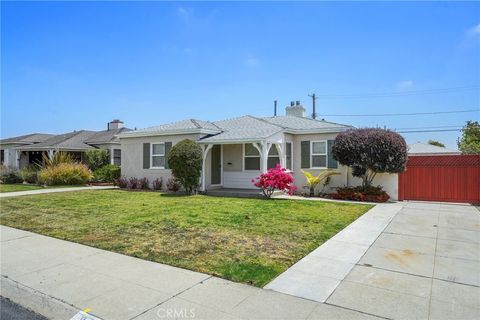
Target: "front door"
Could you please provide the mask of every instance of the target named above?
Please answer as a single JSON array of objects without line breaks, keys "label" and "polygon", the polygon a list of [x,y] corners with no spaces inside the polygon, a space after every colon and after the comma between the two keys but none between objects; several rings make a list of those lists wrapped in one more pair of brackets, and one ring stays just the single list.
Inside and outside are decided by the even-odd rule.
[{"label": "front door", "polygon": [[219,145],[215,145],[212,147],[211,154],[211,184],[214,185],[220,185],[221,183],[221,171],[222,167],[221,160],[221,146]]}]

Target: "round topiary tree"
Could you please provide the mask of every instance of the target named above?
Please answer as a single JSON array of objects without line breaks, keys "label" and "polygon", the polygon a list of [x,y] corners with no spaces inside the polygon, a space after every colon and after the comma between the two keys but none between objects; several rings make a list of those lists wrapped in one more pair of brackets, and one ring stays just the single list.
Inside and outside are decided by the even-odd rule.
[{"label": "round topiary tree", "polygon": [[376,128],[366,128],[364,129],[353,129],[340,133],[335,140],[332,149],[333,156],[340,164],[352,167],[352,172],[353,176],[362,178],[362,185],[364,189],[370,186],[378,173],[397,173],[405,170],[407,158],[407,146],[403,137],[399,134],[393,131]]},{"label": "round topiary tree", "polygon": [[198,187],[202,168],[202,151],[200,146],[195,142],[189,139],[185,139],[174,145],[168,154],[168,159],[167,157],[168,164],[172,171],[172,173],[176,180],[182,185],[187,194],[195,193]]}]

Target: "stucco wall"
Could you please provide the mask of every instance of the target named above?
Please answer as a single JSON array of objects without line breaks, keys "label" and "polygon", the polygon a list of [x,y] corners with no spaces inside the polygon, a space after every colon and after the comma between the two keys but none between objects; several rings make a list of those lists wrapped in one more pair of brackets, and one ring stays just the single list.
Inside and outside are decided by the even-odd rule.
[{"label": "stucco wall", "polygon": [[143,143],[153,143],[170,142],[174,145],[184,139],[190,139],[195,141],[200,138],[200,134],[189,134],[187,135],[159,136],[151,137],[125,138],[121,139],[121,149],[122,163],[121,170],[122,176],[127,178],[134,177],[141,178],[146,177],[150,182],[158,178],[163,178],[163,188],[165,188],[166,182],[171,176],[171,169],[143,169]]}]

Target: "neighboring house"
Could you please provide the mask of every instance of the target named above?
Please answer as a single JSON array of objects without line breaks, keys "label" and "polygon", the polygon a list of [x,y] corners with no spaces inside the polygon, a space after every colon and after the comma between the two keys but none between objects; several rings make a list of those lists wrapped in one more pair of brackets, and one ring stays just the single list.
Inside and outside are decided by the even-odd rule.
[{"label": "neighboring house", "polygon": [[111,159],[111,163],[121,165],[121,157],[120,142],[116,135],[132,130],[123,127],[123,122],[119,120],[113,120],[107,124],[107,130],[99,131],[94,131],[80,130],[58,135],[44,134],[32,134],[23,136],[0,140],[0,148],[2,157],[1,162],[8,166],[16,168],[22,168],[27,165],[41,162],[44,154],[52,156],[54,152],[61,151],[70,153],[76,159],[82,161],[86,150],[93,149],[106,149],[110,151]]},{"label": "neighboring house", "polygon": [[[213,122],[191,119],[123,133],[119,135],[122,152],[122,175],[126,177],[147,178],[151,181],[161,177],[165,182],[172,176],[166,160],[170,147],[184,139],[190,139],[199,143],[203,151],[203,167],[201,179],[201,191],[216,188],[253,188],[252,179],[278,164],[293,171],[296,185],[301,189],[305,184],[305,179],[301,171],[306,170],[317,175],[321,170],[330,169],[338,171],[343,174],[336,176],[332,176],[329,188],[347,185],[357,185],[361,183],[360,179],[352,177],[348,168],[340,165],[332,157],[331,148],[336,135],[341,132],[353,128],[352,126],[307,118],[305,114],[305,108],[298,102],[286,107],[286,116],[264,117],[243,116],[236,118]],[[395,200],[398,188],[397,175],[386,175],[388,179],[379,175],[375,182],[383,185]]]},{"label": "neighboring house", "polygon": [[460,151],[437,146],[426,143],[416,142],[418,143],[410,144],[408,147],[408,155],[411,156],[432,156],[453,155],[460,155],[461,153]]}]

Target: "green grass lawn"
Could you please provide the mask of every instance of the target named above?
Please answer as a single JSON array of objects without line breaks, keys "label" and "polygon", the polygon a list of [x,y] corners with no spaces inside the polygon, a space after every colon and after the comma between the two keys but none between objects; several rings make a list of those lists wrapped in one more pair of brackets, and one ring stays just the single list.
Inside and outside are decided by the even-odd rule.
[{"label": "green grass lawn", "polygon": [[68,185],[52,186],[48,186],[46,187],[38,185],[18,184],[0,184],[0,193],[12,192],[23,191],[27,191],[40,189],[51,188],[69,188],[78,187],[82,187],[85,185]]},{"label": "green grass lawn", "polygon": [[101,190],[50,194],[1,199],[0,223],[9,226],[158,262],[207,273],[235,281],[263,286],[294,263],[337,233],[373,206],[367,205],[312,201],[245,199],[202,196],[179,196],[148,192],[129,192],[118,190]]}]

